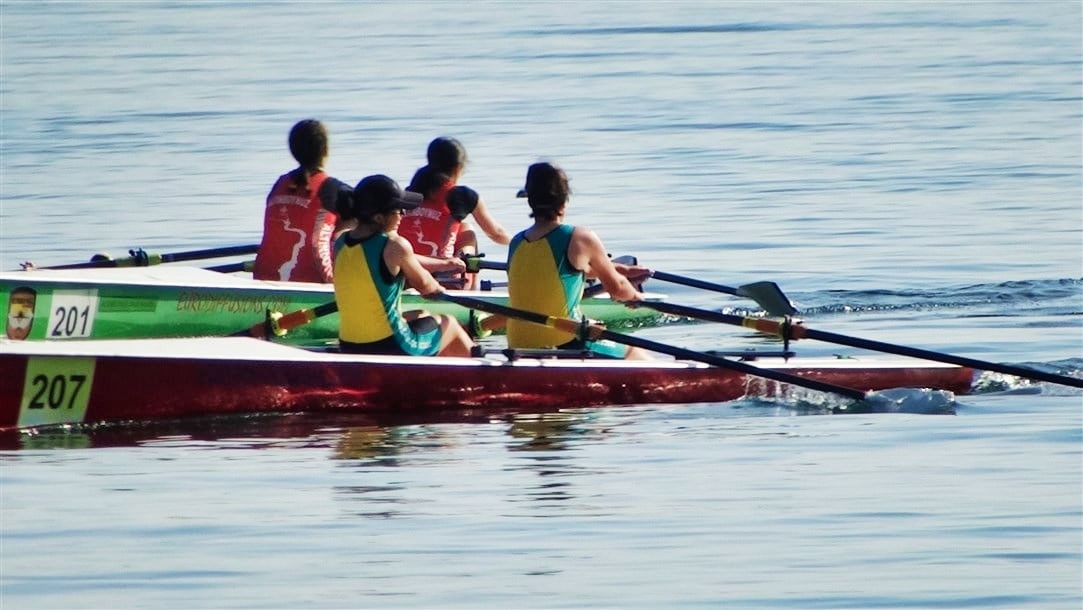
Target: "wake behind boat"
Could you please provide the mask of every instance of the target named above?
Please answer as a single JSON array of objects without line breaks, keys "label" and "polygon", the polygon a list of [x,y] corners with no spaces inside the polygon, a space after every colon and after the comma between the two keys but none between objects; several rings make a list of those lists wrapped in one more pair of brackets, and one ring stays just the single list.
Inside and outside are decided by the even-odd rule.
[{"label": "wake behind boat", "polygon": [[[419,416],[468,411],[475,413],[536,412],[611,405],[722,402],[747,396],[781,396],[794,389],[789,385],[698,362],[678,360],[632,361],[591,358],[555,358],[504,352],[469,358],[371,356],[340,353],[336,350],[297,347],[243,337],[80,341],[0,341],[0,429],[97,422],[157,421],[200,416],[318,412]],[[785,358],[766,356],[750,361],[759,368],[864,390],[904,387],[936,388],[961,394],[971,389],[972,369],[906,358]]]},{"label": "wake behind boat", "polygon": [[[0,272],[0,298],[14,306],[24,308],[32,318],[25,339],[138,338],[205,336],[226,336],[265,321],[268,310],[283,313],[312,308],[334,300],[334,288],[329,284],[265,281],[182,265],[161,266],[14,271]],[[617,329],[654,325],[663,317],[651,309],[632,309],[601,295],[583,300],[583,315]],[[291,331],[288,339],[302,341],[337,338],[339,317],[335,312]],[[403,297],[404,309],[426,309],[432,312],[454,315],[462,323],[468,323],[469,310],[453,303],[427,300],[411,289]],[[450,294],[482,297],[499,302],[507,302],[505,290],[454,291]],[[662,300],[663,294],[648,294],[648,298]],[[9,325],[8,337],[14,338]]]}]

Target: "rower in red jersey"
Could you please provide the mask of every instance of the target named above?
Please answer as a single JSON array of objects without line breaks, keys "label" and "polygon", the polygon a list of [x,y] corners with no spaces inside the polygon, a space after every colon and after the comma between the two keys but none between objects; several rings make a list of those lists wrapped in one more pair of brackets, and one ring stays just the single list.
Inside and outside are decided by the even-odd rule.
[{"label": "rower in red jersey", "polygon": [[338,216],[335,212],[339,197],[349,195],[350,187],[323,172],[323,166],[329,154],[329,141],[327,129],[321,122],[313,119],[306,119],[295,124],[290,132],[288,141],[291,154],[298,163],[297,168],[279,177],[266,199],[263,235],[253,270],[253,278],[261,280],[290,281],[328,283],[333,280],[333,266],[331,248],[337,230]]},{"label": "rower in red jersey", "polygon": [[[430,142],[427,151],[427,165],[417,170],[407,190],[422,194],[424,201],[420,207],[409,211],[397,231],[410,241],[424,268],[443,277],[446,273],[462,275],[466,267],[451,266],[464,255],[478,254],[478,239],[474,228],[466,219],[471,216],[486,235],[497,244],[508,245],[511,236],[489,212],[484,202],[475,190],[456,183],[466,167],[467,159],[465,148],[456,138],[438,137]],[[478,283],[477,274],[467,274],[463,288],[475,289]]]}]

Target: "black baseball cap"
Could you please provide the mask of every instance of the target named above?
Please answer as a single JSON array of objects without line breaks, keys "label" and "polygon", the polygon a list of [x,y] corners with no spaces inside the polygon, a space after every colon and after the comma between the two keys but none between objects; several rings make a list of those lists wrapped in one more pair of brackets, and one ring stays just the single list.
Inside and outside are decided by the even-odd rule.
[{"label": "black baseball cap", "polygon": [[398,209],[410,210],[419,207],[423,199],[422,195],[415,192],[403,190],[398,183],[386,175],[379,174],[366,177],[360,181],[354,189],[353,194],[354,201],[357,211],[370,214],[383,213]]}]

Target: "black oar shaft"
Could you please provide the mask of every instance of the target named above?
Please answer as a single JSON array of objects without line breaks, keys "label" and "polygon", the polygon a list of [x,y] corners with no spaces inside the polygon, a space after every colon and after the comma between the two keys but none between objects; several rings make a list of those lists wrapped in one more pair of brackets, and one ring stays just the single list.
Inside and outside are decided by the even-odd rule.
[{"label": "black oar shaft", "polygon": [[643,302],[638,305],[648,307],[664,313],[752,328],[760,332],[797,339],[807,338],[859,348],[957,365],[975,369],[997,372],[1018,377],[1083,388],[1083,379],[1048,373],[1034,369],[986,361],[944,353],[844,335],[808,328],[800,324],[789,325],[775,320],[744,317],[669,303]]},{"label": "black oar shaft", "polygon": [[205,270],[213,271],[221,273],[230,273],[244,271],[252,271],[254,265],[254,261],[245,261],[225,264],[208,267],[204,267]]},{"label": "black oar shaft", "polygon": [[803,337],[860,348],[958,365],[975,369],[997,372],[1018,377],[1083,388],[1083,380],[1024,367],[979,360],[971,358],[917,348],[904,346],[837,334],[831,332],[795,326],[793,336],[798,339]]},{"label": "black oar shaft", "polygon": [[723,368],[731,369],[750,375],[799,386],[818,391],[837,394],[857,400],[863,400],[868,394],[862,391],[768,369],[748,365],[742,362],[652,341],[607,330],[602,330],[598,333],[601,338],[689,360],[695,360]]},{"label": "black oar shaft", "polygon": [[[706,290],[728,294],[749,299],[754,301],[766,310],[769,314],[782,316],[796,314],[797,310],[790,301],[773,282],[758,282],[737,287],[733,287],[657,270],[651,270],[651,277],[660,280]],[[506,263],[500,262],[493,262],[477,259],[476,263],[479,269],[487,269],[507,271],[508,267]],[[595,296],[604,290],[600,283],[586,288],[585,296]]]},{"label": "black oar shaft", "polygon": [[[591,335],[623,344],[673,356],[677,358],[702,362],[719,367],[738,371],[747,375],[765,378],[818,391],[837,394],[857,400],[864,400],[867,396],[866,392],[774,370],[755,367],[741,362],[607,330],[597,325],[588,325]],[[555,327],[570,332],[580,330],[581,324],[571,319],[553,317],[538,313],[506,306],[486,300],[452,295],[444,293],[442,298],[468,308],[520,319],[538,324]]]},{"label": "black oar shaft", "polygon": [[232,256],[248,255],[257,253],[259,249],[259,244],[245,245],[174,253],[161,255],[162,263],[175,262],[180,262],[210,258],[216,258]]},{"label": "black oar shaft", "polygon": [[740,294],[736,288],[704,281],[693,278],[672,274],[662,271],[652,270],[651,277],[662,281],[666,281],[691,287],[730,294],[736,296],[745,296]]},{"label": "black oar shaft", "polygon": [[75,263],[43,267],[39,269],[63,270],[67,269],[104,268],[157,265],[157,264],[252,254],[258,252],[259,244],[253,244],[184,252],[161,254],[150,254],[140,250],[134,250],[130,251],[131,256],[115,259],[95,260],[83,263]]}]

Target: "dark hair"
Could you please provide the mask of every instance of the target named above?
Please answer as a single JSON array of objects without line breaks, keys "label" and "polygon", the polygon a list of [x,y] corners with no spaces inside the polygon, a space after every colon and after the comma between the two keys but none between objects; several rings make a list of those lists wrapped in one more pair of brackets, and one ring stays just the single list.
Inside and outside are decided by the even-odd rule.
[{"label": "dark hair", "polygon": [[327,129],[320,121],[313,119],[306,119],[298,122],[291,128],[288,139],[289,149],[292,155],[299,165],[299,170],[292,173],[295,184],[307,189],[309,176],[319,170],[329,153],[329,139]]},{"label": "dark hair", "polygon": [[532,211],[531,217],[540,218],[544,220],[552,220],[556,218],[560,210],[566,203],[571,193],[569,181],[564,171],[558,167],[546,162],[539,162],[531,165],[528,169],[525,186],[526,196]]},{"label": "dark hair", "polygon": [[427,159],[429,166],[439,171],[450,174],[464,167],[468,161],[466,151],[461,142],[454,138],[444,137],[438,137],[431,141],[427,149]]},{"label": "dark hair", "polygon": [[418,169],[413,176],[406,190],[420,193],[424,198],[429,199],[441,185],[445,183],[450,177],[434,170],[430,166],[426,165]]},{"label": "dark hair", "polygon": [[430,198],[437,189],[448,181],[464,167],[468,161],[467,154],[464,146],[457,139],[448,137],[437,137],[430,142],[427,149],[427,165],[420,168],[416,171],[407,189],[422,194],[426,199]]}]

